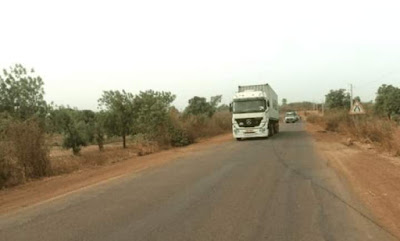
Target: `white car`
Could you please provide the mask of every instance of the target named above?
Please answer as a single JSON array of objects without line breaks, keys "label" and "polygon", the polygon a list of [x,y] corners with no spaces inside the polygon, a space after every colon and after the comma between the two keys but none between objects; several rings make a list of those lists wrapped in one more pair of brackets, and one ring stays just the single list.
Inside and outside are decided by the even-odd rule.
[{"label": "white car", "polygon": [[296,112],[292,111],[293,112],[286,112],[285,117],[285,123],[294,123],[298,121],[300,119]]}]

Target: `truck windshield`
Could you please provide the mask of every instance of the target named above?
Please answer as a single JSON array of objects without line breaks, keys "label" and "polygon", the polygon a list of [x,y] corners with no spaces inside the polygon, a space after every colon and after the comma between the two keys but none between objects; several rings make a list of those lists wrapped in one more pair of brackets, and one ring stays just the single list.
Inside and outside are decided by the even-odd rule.
[{"label": "truck windshield", "polygon": [[258,99],[256,100],[246,100],[234,101],[233,108],[233,112],[236,113],[245,113],[264,112],[266,109],[266,101],[262,99]]}]

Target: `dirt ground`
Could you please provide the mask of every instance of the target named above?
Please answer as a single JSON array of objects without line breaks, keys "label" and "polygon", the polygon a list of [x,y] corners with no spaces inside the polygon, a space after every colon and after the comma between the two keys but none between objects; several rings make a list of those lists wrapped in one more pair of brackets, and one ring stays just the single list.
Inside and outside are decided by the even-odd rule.
[{"label": "dirt ground", "polygon": [[[395,235],[400,236],[400,157],[394,157],[388,154],[378,152],[373,146],[351,141],[346,137],[337,133],[327,132],[317,125],[307,124],[307,131],[312,134],[316,141],[316,148],[323,158],[327,159],[330,165],[337,170],[339,174],[345,178],[359,197],[365,204],[366,206],[374,215],[375,220],[391,230]],[[400,133],[398,132],[395,138],[400,138]]]},{"label": "dirt ground", "polygon": [[88,166],[73,173],[50,177],[37,180],[18,186],[0,191],[0,214],[6,213],[24,207],[33,205],[43,201],[59,197],[82,188],[86,187],[114,178],[127,174],[138,172],[150,168],[162,165],[185,155],[189,155],[193,152],[201,150],[215,144],[228,141],[232,139],[232,134],[224,134],[215,137],[199,140],[198,143],[185,147],[179,148],[175,148],[145,156],[134,156],[128,159],[113,163],[109,163],[99,166]]}]

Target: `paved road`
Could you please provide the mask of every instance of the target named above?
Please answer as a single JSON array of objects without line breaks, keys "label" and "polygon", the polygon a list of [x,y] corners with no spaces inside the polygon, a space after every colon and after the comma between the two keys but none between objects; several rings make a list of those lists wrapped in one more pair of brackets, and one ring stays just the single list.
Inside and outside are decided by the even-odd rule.
[{"label": "paved road", "polygon": [[307,241],[320,240],[396,240],[368,218],[369,214],[352,195],[347,187],[327,164],[315,155],[312,142],[300,124],[284,125],[280,134],[269,139],[253,140],[239,142],[233,141],[214,146],[202,152],[172,162],[164,166],[114,180],[7,216],[0,217],[0,240],[14,241],[21,240],[37,241],[74,240],[156,240],[163,241],[216,240],[220,241],[249,240],[253,241],[266,240],[303,240]]}]

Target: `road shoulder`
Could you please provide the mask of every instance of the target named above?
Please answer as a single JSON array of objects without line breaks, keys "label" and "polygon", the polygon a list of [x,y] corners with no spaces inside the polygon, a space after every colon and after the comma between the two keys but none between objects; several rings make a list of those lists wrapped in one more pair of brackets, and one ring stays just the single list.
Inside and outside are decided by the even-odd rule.
[{"label": "road shoulder", "polygon": [[340,176],[344,177],[358,197],[372,213],[377,221],[390,230],[397,236],[400,237],[400,158],[393,157],[378,152],[369,146],[364,145],[356,142],[349,142],[348,138],[339,134],[325,131],[319,126],[307,123],[306,130],[314,137],[317,152],[328,161],[328,165],[334,168]]}]

